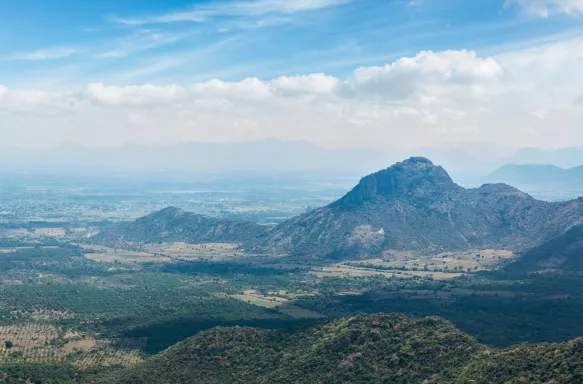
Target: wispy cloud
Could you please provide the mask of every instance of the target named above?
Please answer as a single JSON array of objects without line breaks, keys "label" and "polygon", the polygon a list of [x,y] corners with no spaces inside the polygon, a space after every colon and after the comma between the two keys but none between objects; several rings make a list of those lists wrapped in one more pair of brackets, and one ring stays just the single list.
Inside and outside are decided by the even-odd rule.
[{"label": "wispy cloud", "polygon": [[82,53],[78,50],[73,48],[59,47],[54,47],[52,48],[41,49],[30,52],[15,53],[10,55],[8,55],[7,59],[12,60],[27,60],[31,61],[46,60],[52,60],[66,58]]},{"label": "wispy cloud", "polygon": [[133,53],[153,49],[175,43],[190,35],[187,33],[174,33],[162,32],[155,30],[143,30],[134,34],[116,41],[114,46],[92,56],[96,58],[115,58],[126,57]]},{"label": "wispy cloud", "polygon": [[21,52],[10,54],[4,57],[5,60],[12,60],[35,61],[48,60],[67,59],[75,56],[79,58],[94,58],[101,59],[126,57],[134,53],[153,49],[178,42],[192,34],[186,33],[175,33],[163,32],[156,30],[141,30],[133,34],[110,41],[100,45],[92,47],[91,50],[82,50],[73,48],[59,47],[39,49],[31,52]]},{"label": "wispy cloud", "polygon": [[583,16],[583,0],[506,0],[505,5],[506,8],[516,5],[524,9],[529,14],[541,17],[548,17],[554,14],[565,14],[575,16]]},{"label": "wispy cloud", "polygon": [[[287,24],[291,24],[295,22],[294,18],[287,16],[267,16],[259,19],[248,21],[238,21],[233,23],[232,27],[236,28],[245,29],[266,28],[279,26]],[[223,31],[227,31],[231,28],[226,27]]]},{"label": "wispy cloud", "polygon": [[201,23],[217,17],[226,16],[231,17],[254,16],[262,16],[270,14],[278,14],[287,15],[299,12],[317,10],[350,2],[353,0],[252,0],[250,1],[220,2],[210,3],[194,7],[188,10],[174,12],[158,15],[144,17],[112,18],[113,22],[132,25],[157,24],[179,22],[196,22]]}]

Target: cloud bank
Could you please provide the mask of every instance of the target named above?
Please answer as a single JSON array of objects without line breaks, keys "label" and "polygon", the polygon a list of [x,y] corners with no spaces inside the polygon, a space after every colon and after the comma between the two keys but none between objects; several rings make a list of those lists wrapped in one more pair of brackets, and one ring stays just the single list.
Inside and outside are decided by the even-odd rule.
[{"label": "cloud bank", "polygon": [[65,141],[72,141],[87,145],[111,146],[129,142],[146,144],[155,143],[167,144],[182,141],[238,141],[274,137],[286,140],[302,139],[333,147],[364,146],[378,148],[408,148],[458,142],[476,141],[513,146],[564,146],[583,145],[583,110],[581,106],[583,79],[579,74],[583,59],[583,37],[485,58],[472,51],[421,52],[412,57],[405,57],[386,65],[357,68],[343,79],[321,73],[293,76],[284,76],[269,80],[249,78],[234,82],[215,79],[191,84],[143,85],[121,86],[98,83],[88,84],[81,89],[54,92],[10,89],[0,85],[0,133],[5,144],[34,147],[54,146]]}]

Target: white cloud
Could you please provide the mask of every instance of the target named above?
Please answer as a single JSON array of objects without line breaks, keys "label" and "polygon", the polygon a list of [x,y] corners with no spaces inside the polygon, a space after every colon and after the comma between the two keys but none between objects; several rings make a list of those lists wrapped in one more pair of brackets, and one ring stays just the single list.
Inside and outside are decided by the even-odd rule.
[{"label": "white cloud", "polygon": [[148,85],[136,86],[106,86],[101,83],[93,83],[86,86],[84,93],[88,100],[104,105],[110,106],[144,107],[159,106],[175,102],[184,98],[186,94],[185,89],[177,85],[159,86]]},{"label": "white cloud", "polygon": [[[514,146],[564,146],[583,145],[583,110],[580,103],[583,78],[579,76],[583,55],[583,37],[489,57],[482,57],[470,51],[421,52],[415,56],[402,58],[384,66],[358,68],[344,79],[320,73],[295,76],[284,76],[269,80],[249,78],[238,81],[212,80],[190,84],[117,86],[94,83],[77,90],[65,92],[25,91],[0,87],[0,133],[5,143],[29,146],[55,145],[64,141],[75,141],[89,145],[114,145],[126,142],[149,143],[170,143],[180,141],[230,141],[276,137],[282,139],[305,139],[331,146],[399,147],[403,149],[420,146],[433,146],[452,142],[477,141]],[[52,115],[60,119],[38,119],[38,115]]]},{"label": "white cloud", "polygon": [[8,56],[7,58],[10,60],[28,60],[32,61],[45,60],[53,60],[58,59],[67,58],[80,53],[80,51],[76,49],[72,48],[60,47],[54,47],[52,48],[42,49],[31,52],[25,53],[16,53]]},{"label": "white cloud", "polygon": [[521,7],[526,10],[527,13],[542,17],[548,17],[553,14],[582,15],[583,15],[583,0],[507,0],[505,4],[506,7],[516,5]]},{"label": "white cloud", "polygon": [[265,100],[273,96],[273,90],[268,83],[264,82],[257,78],[248,78],[238,82],[227,82],[217,79],[213,79],[206,82],[194,84],[191,88],[193,96],[200,99],[211,98],[223,98],[227,100],[233,99],[244,100]]},{"label": "white cloud", "polygon": [[479,58],[475,52],[467,51],[457,51],[431,52],[424,51],[413,57],[400,59],[383,67],[365,67],[357,69],[354,73],[350,82],[350,86],[355,92],[366,95],[374,94],[379,95],[392,99],[404,99],[414,96],[437,96],[437,87],[444,91],[455,90],[460,86],[467,90],[479,90],[470,87],[498,80],[502,75],[503,71],[499,64],[492,58]]},{"label": "white cloud", "polygon": [[31,115],[35,116],[40,115],[45,116],[62,114],[71,111],[80,101],[74,92],[48,92],[40,91],[12,90],[5,86],[0,85],[0,111],[21,114],[25,116]]},{"label": "white cloud", "polygon": [[340,81],[335,77],[321,73],[315,74],[287,77],[289,76],[283,76],[271,81],[271,84],[274,88],[283,93],[301,93],[324,94],[332,93],[338,88]]},{"label": "white cloud", "polygon": [[219,16],[262,16],[272,14],[282,14],[287,15],[305,11],[311,11],[342,4],[352,1],[353,0],[251,0],[249,1],[217,2],[196,6],[189,10],[169,13],[161,15],[138,18],[115,18],[111,21],[124,24],[133,25],[154,24],[180,22],[196,22],[200,23]]}]

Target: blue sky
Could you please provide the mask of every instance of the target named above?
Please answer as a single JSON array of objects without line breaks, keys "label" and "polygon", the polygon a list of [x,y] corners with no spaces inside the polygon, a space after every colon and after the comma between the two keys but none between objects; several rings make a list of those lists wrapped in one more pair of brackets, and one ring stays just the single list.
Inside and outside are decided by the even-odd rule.
[{"label": "blue sky", "polygon": [[195,1],[177,0],[109,0],[89,1],[67,0],[0,0],[0,84],[25,89],[64,89],[92,82],[101,82],[120,85],[141,84],[191,83],[217,77],[226,80],[238,80],[248,77],[271,79],[279,76],[322,72],[343,77],[359,66],[381,65],[424,50],[470,49],[486,56],[582,32],[581,18],[569,13],[557,14],[550,17],[534,17],[531,11],[518,3],[505,5],[505,0],[259,0],[252,1],[234,0]]},{"label": "blue sky", "polygon": [[330,147],[410,148],[427,147],[468,147],[467,143],[481,143],[488,146],[545,147],[583,146],[583,0],[161,0],[0,0],[0,136],[4,145],[44,148],[71,142],[92,146],[114,146],[126,144],[170,144],[187,141],[237,141],[270,138],[307,141]]}]

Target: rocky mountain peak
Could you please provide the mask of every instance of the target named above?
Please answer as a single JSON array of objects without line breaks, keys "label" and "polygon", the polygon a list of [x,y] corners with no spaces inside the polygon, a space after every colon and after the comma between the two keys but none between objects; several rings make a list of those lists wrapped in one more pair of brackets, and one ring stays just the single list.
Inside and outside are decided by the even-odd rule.
[{"label": "rocky mountain peak", "polygon": [[402,166],[406,166],[427,167],[433,167],[434,165],[432,161],[424,157],[412,157],[410,158],[405,160],[400,163],[394,164],[396,165],[401,164]]},{"label": "rocky mountain peak", "polygon": [[175,207],[172,206],[165,208],[157,212],[157,215],[162,216],[177,216],[181,215],[185,213],[182,209]]},{"label": "rocky mountain peak", "polygon": [[446,192],[459,188],[442,167],[434,165],[429,159],[422,157],[413,157],[363,178],[357,186],[336,203],[341,206],[348,206],[360,204],[366,201],[379,197],[412,199],[417,198],[426,198],[440,196]]}]

